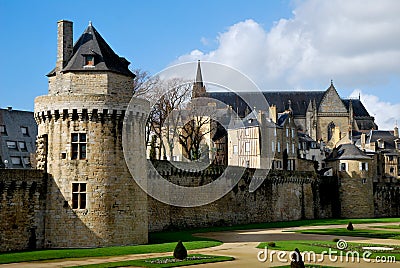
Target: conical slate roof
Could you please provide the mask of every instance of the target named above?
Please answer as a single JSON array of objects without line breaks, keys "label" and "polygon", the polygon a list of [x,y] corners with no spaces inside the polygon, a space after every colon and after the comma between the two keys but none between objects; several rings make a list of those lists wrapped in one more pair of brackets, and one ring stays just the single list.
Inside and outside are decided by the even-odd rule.
[{"label": "conical slate roof", "polygon": [[[73,48],[73,52],[71,57],[68,61],[62,72],[84,71],[109,71],[129,76],[133,78],[136,76],[128,69],[130,62],[124,58],[117,55],[92,25],[90,22],[87,28],[75,44]],[[85,56],[89,55],[94,56],[94,66],[85,66]],[[55,74],[55,69],[47,75],[51,76]]]}]

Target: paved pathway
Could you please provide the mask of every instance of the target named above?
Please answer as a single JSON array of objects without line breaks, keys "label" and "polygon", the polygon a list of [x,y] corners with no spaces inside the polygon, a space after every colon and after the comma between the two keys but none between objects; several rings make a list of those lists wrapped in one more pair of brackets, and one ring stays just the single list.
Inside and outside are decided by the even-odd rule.
[{"label": "paved pathway", "polygon": [[[275,257],[272,263],[270,261],[262,262],[258,261],[257,255],[260,250],[256,248],[260,241],[297,240],[332,240],[338,236],[324,235],[302,234],[291,232],[292,231],[304,229],[324,229],[329,228],[346,227],[343,225],[331,225],[329,226],[311,226],[284,228],[280,228],[263,230],[262,229],[252,230],[204,233],[196,234],[199,236],[217,239],[225,243],[216,247],[190,251],[189,253],[199,253],[213,255],[219,255],[232,256],[236,260],[228,262],[199,265],[195,266],[197,268],[205,267],[209,268],[216,267],[222,268],[227,267],[272,267],[285,265],[285,263],[279,262]],[[64,260],[41,262],[34,262],[7,264],[0,265],[1,268],[20,268],[24,267],[35,268],[66,267],[79,265],[94,264],[147,258],[165,256],[171,255],[171,253],[155,253],[153,254],[138,254],[104,258],[95,258],[72,260]],[[395,263],[367,263],[362,261],[359,263],[331,262],[326,255],[323,262],[314,264],[327,265],[337,267],[353,267],[362,268],[366,267],[389,268],[399,267],[400,260]],[[345,240],[354,242],[358,242],[393,245],[400,245],[400,240],[386,239],[374,239],[358,237],[346,237]],[[369,228],[369,226],[379,225],[400,224],[394,223],[354,224],[355,228]]]}]

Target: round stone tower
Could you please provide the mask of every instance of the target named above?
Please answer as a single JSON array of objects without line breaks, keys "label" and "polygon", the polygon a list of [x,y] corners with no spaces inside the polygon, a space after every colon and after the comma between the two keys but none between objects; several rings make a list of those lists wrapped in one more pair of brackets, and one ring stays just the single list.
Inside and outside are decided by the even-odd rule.
[{"label": "round stone tower", "polygon": [[[125,112],[133,94],[133,80],[135,76],[128,68],[129,62],[125,59],[117,56],[96,30],[91,23],[73,47],[72,28],[72,21],[58,21],[58,49],[56,67],[49,74],[49,94],[35,98],[35,118],[38,124],[38,135],[37,166],[48,173],[48,188],[45,221],[45,247],[91,247],[147,243],[148,232],[147,196],[134,181],[126,165],[122,149],[122,131]],[[133,118],[138,125],[144,125],[150,105],[146,100],[133,98],[131,102],[143,112]],[[144,140],[137,143],[137,164],[142,167],[146,166]],[[143,139],[145,128],[141,128],[137,134],[134,138]],[[141,169],[134,175],[146,177],[146,169]]]}]

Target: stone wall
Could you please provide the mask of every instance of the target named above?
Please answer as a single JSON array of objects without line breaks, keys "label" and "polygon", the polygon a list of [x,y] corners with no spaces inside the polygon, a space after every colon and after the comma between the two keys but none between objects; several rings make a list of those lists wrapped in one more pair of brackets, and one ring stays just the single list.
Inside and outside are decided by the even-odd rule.
[{"label": "stone wall", "polygon": [[40,248],[43,247],[44,239],[44,229],[46,190],[46,178],[42,172],[38,170],[2,169],[0,172],[0,251],[9,251]]},{"label": "stone wall", "polygon": [[373,187],[374,199],[375,217],[400,217],[400,183],[398,180],[397,182],[387,183],[374,183]]},{"label": "stone wall", "polygon": [[[253,223],[306,219],[311,219],[320,216],[314,214],[320,210],[316,206],[313,193],[313,184],[317,178],[310,172],[292,172],[275,170],[271,170],[262,185],[255,192],[249,193],[249,186],[254,170],[248,169],[233,190],[220,199],[207,205],[191,208],[184,208],[167,205],[149,197],[149,231],[156,231],[172,229],[193,228],[221,225],[231,225]],[[182,174],[177,174],[174,168],[167,168],[168,172],[164,172],[164,178],[175,183],[182,179]],[[212,172],[207,172],[198,176],[203,182],[215,179],[219,175]],[[185,175],[186,182],[189,181],[192,186],[197,184],[194,176]],[[213,174],[212,176],[206,174]]]}]

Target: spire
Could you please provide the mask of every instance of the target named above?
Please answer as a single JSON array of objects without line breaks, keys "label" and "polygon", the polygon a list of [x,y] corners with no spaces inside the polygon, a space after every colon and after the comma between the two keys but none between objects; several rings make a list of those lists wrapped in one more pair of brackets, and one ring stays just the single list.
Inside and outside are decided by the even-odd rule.
[{"label": "spire", "polygon": [[206,94],[206,90],[203,81],[201,69],[200,60],[198,60],[196,75],[195,81],[193,85],[192,94],[192,99],[198,97],[204,97]]}]

